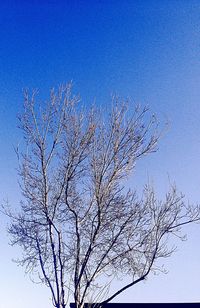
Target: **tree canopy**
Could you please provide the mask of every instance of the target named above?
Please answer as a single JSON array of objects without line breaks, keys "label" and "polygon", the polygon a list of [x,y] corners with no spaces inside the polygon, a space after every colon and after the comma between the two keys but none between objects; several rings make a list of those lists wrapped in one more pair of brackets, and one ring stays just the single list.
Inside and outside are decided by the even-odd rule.
[{"label": "tree canopy", "polygon": [[[51,289],[53,305],[58,308],[65,308],[69,292],[73,294],[76,305],[80,308],[93,298],[101,298],[100,303],[108,302],[126,289],[145,279],[151,271],[160,270],[157,260],[170,256],[174,249],[169,244],[169,236],[180,235],[181,226],[199,220],[199,209],[186,204],[182,195],[177,192],[175,185],[168,191],[164,200],[159,200],[152,185],[144,186],[142,198],[138,196],[134,188],[128,188],[124,180],[133,174],[137,160],[148,154],[156,151],[159,135],[155,116],[149,116],[148,108],[130,108],[130,103],[113,96],[110,106],[104,111],[96,107],[87,108],[82,106],[79,98],[71,94],[70,84],[51,91],[49,100],[39,105],[37,101],[37,93],[24,92],[24,111],[18,118],[24,138],[24,146],[18,150],[20,187],[23,194],[19,213],[7,212],[11,219],[9,231],[13,243],[22,247],[23,255],[19,263],[25,267],[27,272],[33,273],[37,272],[39,280]],[[113,279],[127,276],[128,283],[112,294],[105,292]]]}]

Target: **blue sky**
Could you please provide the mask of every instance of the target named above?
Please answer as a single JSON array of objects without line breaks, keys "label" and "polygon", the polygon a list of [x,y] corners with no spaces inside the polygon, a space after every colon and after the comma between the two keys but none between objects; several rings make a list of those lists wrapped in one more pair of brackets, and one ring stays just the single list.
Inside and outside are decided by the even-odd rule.
[{"label": "blue sky", "polygon": [[[163,196],[167,190],[169,181],[175,181],[179,190],[185,194],[187,200],[196,203],[200,202],[200,25],[200,2],[192,0],[139,0],[65,1],[0,1],[0,172],[1,201],[8,199],[13,206],[17,206],[21,197],[17,183],[16,160],[13,148],[21,139],[17,126],[16,115],[21,110],[23,101],[22,88],[40,88],[41,97],[47,97],[50,88],[73,79],[75,93],[80,93],[85,103],[108,104],[112,93],[131,98],[135,103],[147,104],[152,112],[156,114],[162,125],[168,120],[169,128],[160,141],[159,151],[139,163],[130,184],[140,189],[149,177],[154,184],[159,195]],[[120,301],[133,302],[200,301],[199,279],[200,275],[200,248],[199,244],[200,226],[187,227],[188,241],[178,245],[177,253],[164,263],[169,271],[168,275],[151,276],[145,284],[141,283],[117,299]],[[18,249],[8,246],[8,238],[5,231],[5,217],[0,216],[1,222],[0,288],[1,294],[0,308],[48,308],[50,295],[45,287],[32,284],[21,268],[18,267],[10,260],[19,253]]]}]

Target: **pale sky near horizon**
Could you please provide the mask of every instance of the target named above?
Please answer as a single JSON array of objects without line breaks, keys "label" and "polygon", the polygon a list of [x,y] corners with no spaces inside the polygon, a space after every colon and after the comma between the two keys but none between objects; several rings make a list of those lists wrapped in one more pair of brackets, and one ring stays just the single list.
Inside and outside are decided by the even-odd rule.
[{"label": "pale sky near horizon", "polygon": [[[178,188],[191,203],[200,203],[200,2],[192,0],[98,0],[39,1],[12,0],[8,1],[0,1],[0,164],[0,202],[7,200],[13,206],[19,206],[20,194],[17,182],[17,161],[13,147],[21,141],[21,136],[17,128],[17,114],[21,111],[23,102],[22,88],[40,88],[41,97],[48,97],[50,88],[72,80],[74,84],[74,93],[80,93],[85,104],[93,102],[100,105],[109,104],[111,93],[116,93],[124,97],[129,97],[136,103],[149,106],[151,112],[156,114],[163,128],[165,121],[169,122],[168,128],[161,139],[158,152],[137,163],[135,175],[131,180],[130,185],[140,190],[149,178],[154,184],[159,196],[163,197],[169,186],[169,181],[176,182]],[[177,252],[169,259],[163,261],[169,274],[151,275],[147,281],[130,289],[114,301],[123,302],[173,302],[200,301],[200,248],[199,244],[200,234],[200,225],[194,225],[185,229],[188,235],[188,242],[178,243]],[[11,262],[13,258],[21,251],[8,245],[9,240],[5,230],[7,222],[4,216],[0,215],[1,252],[0,257],[0,308],[46,308],[51,307],[49,290],[45,287],[33,284],[24,273],[24,269]]]}]

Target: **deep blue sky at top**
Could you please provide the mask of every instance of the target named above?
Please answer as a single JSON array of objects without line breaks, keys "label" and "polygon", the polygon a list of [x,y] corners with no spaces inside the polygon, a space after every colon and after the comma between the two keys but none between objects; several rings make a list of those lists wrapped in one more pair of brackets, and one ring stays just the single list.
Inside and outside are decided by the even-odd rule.
[{"label": "deep blue sky at top", "polygon": [[83,94],[92,97],[96,96],[102,98],[107,92],[116,91],[126,95],[132,95],[137,98],[150,100],[149,95],[152,95],[152,89],[163,90],[169,89],[173,92],[178,81],[186,82],[198,69],[196,59],[199,53],[199,31],[198,27],[199,17],[198,1],[169,1],[116,1],[6,1],[6,5],[1,3],[0,18],[0,27],[1,47],[0,54],[1,68],[0,77],[3,93],[10,92],[11,87],[15,94],[24,87],[37,87],[46,89],[59,83],[73,79],[78,88]]},{"label": "deep blue sky at top", "polygon": [[[95,100],[97,104],[108,104],[112,93],[130,97],[137,103],[148,104],[151,111],[156,113],[162,124],[168,119],[171,127],[161,140],[159,152],[140,163],[134,184],[139,187],[150,175],[155,183],[157,190],[162,192],[167,190],[168,172],[170,177],[192,202],[199,201],[200,169],[200,2],[193,0],[105,0],[101,1],[93,0],[78,1],[74,0],[8,1],[0,2],[0,175],[1,199],[8,198],[12,204],[18,201],[18,188],[16,180],[16,158],[12,147],[22,140],[17,129],[16,114],[21,111],[23,101],[22,88],[40,88],[41,98],[47,98],[50,88],[72,80],[74,84],[74,93],[80,93],[85,103],[91,103]],[[124,301],[138,300],[147,301],[199,300],[198,278],[200,250],[196,245],[198,235],[195,230],[192,235],[193,242],[188,242],[190,248],[184,254],[184,278],[179,267],[180,255],[169,264],[172,274],[164,278],[154,279],[155,285],[147,283],[145,290],[145,296],[142,288],[133,296]],[[13,303],[9,296],[11,288],[13,294],[20,292],[19,285],[25,288],[23,276],[18,276],[22,269],[14,274],[15,265],[11,265],[12,251],[7,249],[7,239],[4,239],[4,250],[2,266],[0,272],[6,274],[7,279],[0,283],[0,288],[4,297],[1,299],[0,308],[22,307],[39,307],[37,303],[30,304],[31,294],[27,291],[25,295],[28,302]],[[194,283],[188,286],[188,293],[184,292],[186,278]],[[192,262],[186,262],[195,254]],[[6,261],[9,268],[10,272],[6,270]]]}]

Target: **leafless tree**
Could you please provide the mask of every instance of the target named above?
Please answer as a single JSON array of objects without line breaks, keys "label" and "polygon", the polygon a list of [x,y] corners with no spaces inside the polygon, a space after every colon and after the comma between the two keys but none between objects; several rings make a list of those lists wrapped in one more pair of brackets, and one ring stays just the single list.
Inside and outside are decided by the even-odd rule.
[{"label": "leafless tree", "polygon": [[66,308],[67,293],[72,291],[77,308],[81,308],[92,294],[100,294],[113,278],[128,277],[131,281],[113,294],[109,294],[101,303],[108,302],[126,289],[145,279],[151,271],[159,270],[157,261],[161,258],[169,257],[174,250],[168,246],[168,238],[172,235],[180,235],[181,226],[199,219],[199,211],[185,205],[183,197],[177,193],[174,187],[167,193],[164,201],[157,200],[154,190],[149,184],[144,188],[143,196],[139,198],[135,191],[127,188],[127,177],[132,174],[137,160],[156,150],[158,137],[156,120],[153,116],[148,119],[148,110],[139,108],[131,109],[130,105],[115,97],[113,98],[110,111],[102,112],[96,108],[80,107],[79,98],[71,95],[71,85],[60,87],[58,91],[51,90],[49,101],[37,104],[35,91],[30,97],[27,91],[24,95],[24,111],[19,119],[25,142],[22,150],[18,149],[20,186],[23,195],[19,212],[8,214],[11,218],[10,232],[13,244],[21,245],[24,253],[19,263],[25,266],[27,272],[33,273],[37,270],[40,281],[48,286],[51,290],[53,305],[58,308]]}]

